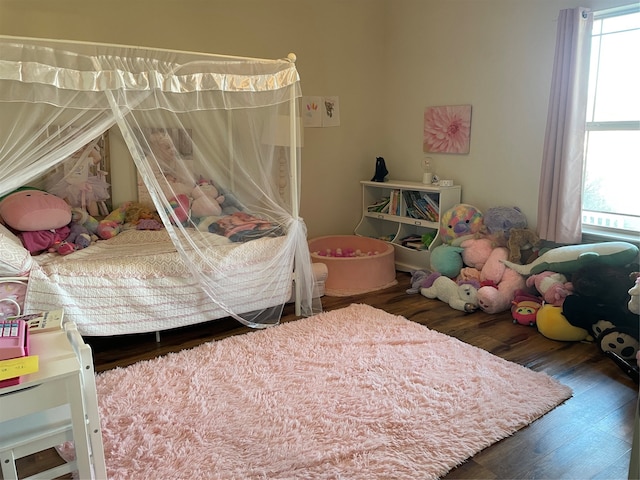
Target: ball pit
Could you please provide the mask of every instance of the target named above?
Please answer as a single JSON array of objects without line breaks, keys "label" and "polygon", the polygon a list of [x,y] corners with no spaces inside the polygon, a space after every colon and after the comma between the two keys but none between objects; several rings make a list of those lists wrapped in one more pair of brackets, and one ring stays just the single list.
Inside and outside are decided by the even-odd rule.
[{"label": "ball pit", "polygon": [[392,245],[381,240],[353,235],[336,235],[320,237],[309,240],[309,249],[311,253],[312,263],[323,263],[327,266],[328,274],[325,284],[325,294],[331,296],[346,296],[369,292],[389,287],[397,283],[396,278],[394,250]]}]

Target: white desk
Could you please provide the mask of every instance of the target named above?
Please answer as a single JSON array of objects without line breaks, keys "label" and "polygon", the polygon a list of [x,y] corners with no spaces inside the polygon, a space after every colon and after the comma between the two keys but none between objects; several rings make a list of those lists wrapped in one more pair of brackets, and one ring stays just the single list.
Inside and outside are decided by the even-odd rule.
[{"label": "white desk", "polygon": [[[0,430],[2,423],[64,405],[69,405],[78,472],[81,479],[106,478],[106,472],[95,393],[95,388],[87,394],[86,384],[83,380],[83,374],[94,375],[92,363],[83,367],[79,355],[74,349],[70,339],[74,338],[90,355],[90,348],[81,340],[74,323],[66,323],[63,329],[33,334],[30,338],[30,353],[39,356],[39,372],[24,376],[20,384],[0,389]],[[25,422],[31,421],[25,417]]]}]

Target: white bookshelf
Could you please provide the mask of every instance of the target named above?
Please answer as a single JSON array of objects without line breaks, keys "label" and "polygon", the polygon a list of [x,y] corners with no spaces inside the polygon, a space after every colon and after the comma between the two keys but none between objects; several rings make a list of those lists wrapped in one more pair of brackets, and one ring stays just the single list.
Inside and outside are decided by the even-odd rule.
[{"label": "white bookshelf", "polygon": [[[362,218],[354,230],[356,235],[382,239],[392,244],[394,248],[396,269],[400,271],[410,271],[430,268],[429,254],[431,250],[441,243],[438,236],[438,231],[443,213],[460,202],[461,196],[461,187],[457,185],[446,187],[422,184],[418,182],[396,181],[381,182],[361,181],[362,193]],[[420,237],[425,234],[432,234],[433,240],[421,250],[403,245],[403,240],[410,236]],[[416,199],[429,196],[436,208],[422,212],[415,207]],[[391,208],[380,211],[370,211],[369,207],[379,203],[386,198],[390,199]],[[397,200],[394,204],[391,200],[394,196]],[[418,202],[424,204],[423,200]]]}]

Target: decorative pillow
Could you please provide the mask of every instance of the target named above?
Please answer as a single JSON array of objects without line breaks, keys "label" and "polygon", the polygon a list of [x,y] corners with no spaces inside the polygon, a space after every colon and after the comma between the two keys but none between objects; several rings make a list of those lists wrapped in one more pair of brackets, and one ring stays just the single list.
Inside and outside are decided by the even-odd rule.
[{"label": "decorative pillow", "polygon": [[34,189],[27,188],[7,195],[0,202],[0,216],[6,224],[15,230],[20,232],[29,231],[52,230],[68,225],[71,221],[71,207],[62,199],[46,192]]},{"label": "decorative pillow", "polygon": [[0,224],[0,252],[3,252],[0,256],[0,276],[7,276],[11,277],[18,276],[26,276],[31,269],[33,262],[30,252],[24,248],[19,239],[4,226]]}]

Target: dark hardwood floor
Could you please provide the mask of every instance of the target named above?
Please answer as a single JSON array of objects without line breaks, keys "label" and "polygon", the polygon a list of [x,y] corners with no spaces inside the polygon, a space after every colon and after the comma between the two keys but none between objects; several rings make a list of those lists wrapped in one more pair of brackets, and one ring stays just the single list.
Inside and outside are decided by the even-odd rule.
[{"label": "dark hardwood floor", "polygon": [[[450,308],[447,304],[418,295],[410,295],[405,292],[410,283],[410,274],[398,272],[398,285],[382,291],[350,297],[323,297],[323,309],[333,310],[355,303],[364,303],[407,318],[486,350],[498,356],[552,376],[573,389],[575,395],[566,402],[524,429],[484,450],[444,477],[452,479],[627,479],[635,411],[638,400],[638,386],[611,360],[600,352],[594,344],[575,342],[559,342],[547,339],[534,328],[512,323],[509,312],[493,315],[480,312],[466,314]],[[154,334],[105,338],[89,337],[85,339],[93,348],[96,371],[99,372],[197,345],[201,343],[247,332],[247,328],[232,320],[224,320],[162,333],[158,344]],[[40,463],[53,461],[49,455],[23,459],[21,469],[27,474]],[[282,321],[296,321],[293,305],[286,305]]]}]

